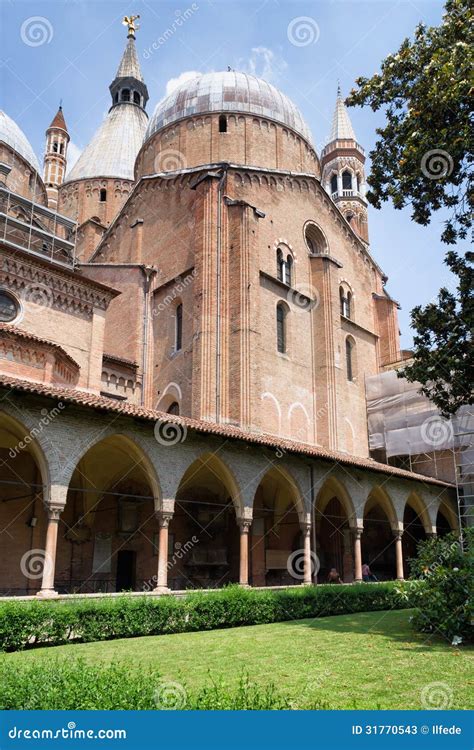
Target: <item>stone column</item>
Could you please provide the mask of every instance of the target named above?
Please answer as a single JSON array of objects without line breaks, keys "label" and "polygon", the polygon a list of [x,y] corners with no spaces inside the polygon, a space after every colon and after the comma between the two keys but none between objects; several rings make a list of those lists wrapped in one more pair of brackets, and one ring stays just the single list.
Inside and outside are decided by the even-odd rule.
[{"label": "stone column", "polygon": [[169,524],[174,514],[169,512],[158,511],[156,514],[159,524],[159,540],[158,559],[157,584],[154,590],[156,593],[165,594],[169,593],[168,582],[168,553],[169,531]]},{"label": "stone column", "polygon": [[249,545],[248,541],[250,528],[252,523],[252,519],[242,519],[237,519],[240,530],[240,559],[239,582],[240,585],[246,587],[249,585],[249,557],[248,553]]},{"label": "stone column", "polygon": [[363,527],[356,527],[354,530],[354,579],[356,583],[362,581],[362,565],[361,542],[361,538],[363,531]]},{"label": "stone column", "polygon": [[403,557],[402,544],[402,540],[403,530],[394,530],[393,533],[395,538],[396,558],[396,574],[397,580],[404,580]]},{"label": "stone column", "polygon": [[338,172],[337,177],[338,195],[340,198],[343,194],[342,172]]},{"label": "stone column", "polygon": [[312,585],[312,565],[311,542],[311,530],[312,528],[311,523],[307,522],[302,524],[302,528],[304,543],[304,557],[303,580],[303,585]]},{"label": "stone column", "polygon": [[58,527],[61,513],[64,509],[64,505],[47,506],[48,520],[44,553],[43,564],[42,584],[37,596],[43,598],[49,598],[57,596],[54,586],[55,575]]}]

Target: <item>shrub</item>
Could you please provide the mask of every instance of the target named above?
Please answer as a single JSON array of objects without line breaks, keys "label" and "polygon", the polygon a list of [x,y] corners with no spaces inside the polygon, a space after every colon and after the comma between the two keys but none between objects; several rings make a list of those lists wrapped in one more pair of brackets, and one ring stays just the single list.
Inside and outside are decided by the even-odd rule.
[{"label": "shrub", "polygon": [[314,709],[325,709],[330,707],[325,701],[315,699],[307,703],[303,696],[294,698],[276,689],[273,683],[262,685],[251,681],[247,674],[242,674],[236,686],[228,686],[222,679],[214,680],[210,677],[208,684],[195,691],[189,690],[183,682],[162,681],[158,671],[141,664],[133,663],[89,664],[82,659],[72,660],[50,660],[14,662],[4,655],[0,660],[0,710],[166,710],[170,709],[197,710],[266,710],[303,708]]},{"label": "shrub", "polygon": [[410,607],[398,588],[392,583],[339,586],[295,587],[280,591],[258,591],[232,586],[213,592],[194,592],[183,598],[168,596],[157,597],[124,595],[115,598],[49,601],[0,602],[0,650],[11,651],[38,645],[59,645],[73,640],[85,642],[151,635],[215,629],[358,612]]},{"label": "shrub", "polygon": [[461,642],[457,639],[473,640],[473,610],[472,593],[474,589],[474,529],[466,529],[464,551],[460,546],[457,533],[453,532],[441,538],[428,539],[419,544],[417,557],[411,561],[411,575],[417,579],[412,589],[411,601],[417,609],[413,621],[417,631],[441,634],[453,641],[454,646]]}]

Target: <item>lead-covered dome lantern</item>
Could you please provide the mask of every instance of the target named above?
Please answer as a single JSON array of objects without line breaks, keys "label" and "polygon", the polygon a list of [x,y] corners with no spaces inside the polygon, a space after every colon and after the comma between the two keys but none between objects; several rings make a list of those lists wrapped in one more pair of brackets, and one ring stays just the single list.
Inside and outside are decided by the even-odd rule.
[{"label": "lead-covered dome lantern", "polygon": [[284,125],[304,138],[308,143],[312,143],[311,133],[299,110],[289,98],[275,87],[267,82],[252,75],[240,72],[229,71],[204,74],[181,84],[168,96],[159,102],[151,119],[145,137],[145,141],[152,137],[159,130],[186,117],[217,112],[228,113],[254,114]]}]

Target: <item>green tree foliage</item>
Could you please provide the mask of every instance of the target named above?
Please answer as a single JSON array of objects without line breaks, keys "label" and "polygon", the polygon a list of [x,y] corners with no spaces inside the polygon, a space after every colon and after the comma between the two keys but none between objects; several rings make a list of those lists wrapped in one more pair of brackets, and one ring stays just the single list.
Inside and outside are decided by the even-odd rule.
[{"label": "green tree foliage", "polygon": [[[378,139],[371,154],[372,170],[368,180],[368,201],[377,208],[389,199],[398,210],[411,204],[413,221],[427,226],[434,211],[442,209],[450,213],[440,239],[450,245],[466,237],[471,226],[473,209],[472,156],[471,150],[474,38],[473,8],[467,0],[448,0],[441,25],[436,27],[417,26],[413,39],[405,39],[397,53],[382,61],[381,72],[370,78],[359,78],[347,101],[348,106],[369,105],[375,112],[383,107],[386,117],[386,126],[377,129]],[[455,413],[461,405],[472,403],[472,377],[473,285],[472,254],[468,253],[465,259],[451,250],[444,261],[457,279],[456,293],[443,286],[436,301],[412,310],[411,321],[414,332],[414,363],[399,372],[400,376],[422,384],[421,391],[432,400],[445,416]]]},{"label": "green tree foliage", "polygon": [[451,250],[447,254],[445,262],[458,279],[456,292],[444,287],[440,290],[437,301],[423,307],[417,306],[411,312],[412,327],[415,328],[413,362],[398,373],[402,377],[406,377],[409,381],[422,383],[421,392],[431,399],[445,417],[452,415],[464,404],[472,403],[472,392],[471,387],[474,371],[474,362],[472,340],[472,333],[474,329],[474,311],[472,253],[468,253],[464,260]]},{"label": "green tree foliage", "polygon": [[419,544],[417,557],[411,561],[411,575],[419,580],[411,594],[411,600],[417,608],[413,623],[419,631],[442,635],[453,641],[454,645],[473,639],[474,631],[473,627],[474,617],[472,594],[474,590],[474,529],[465,529],[464,552],[461,547],[457,533],[453,532],[442,538],[430,539]]},{"label": "green tree foliage", "polygon": [[408,204],[412,205],[412,217],[418,224],[427,225],[433,212],[445,207],[452,212],[442,234],[442,241],[449,244],[465,237],[472,221],[473,198],[472,183],[472,155],[470,151],[472,119],[471,99],[473,94],[474,22],[472,6],[467,0],[448,0],[440,27],[428,27],[419,23],[413,39],[405,39],[397,53],[389,56],[382,62],[381,72],[368,79],[363,77],[356,79],[357,88],[352,91],[347,101],[348,106],[369,105],[374,111],[385,108],[386,126],[376,130],[379,138],[371,154],[372,170],[367,181],[370,187],[367,200],[378,209],[384,201],[391,199],[395,207],[400,209]]}]

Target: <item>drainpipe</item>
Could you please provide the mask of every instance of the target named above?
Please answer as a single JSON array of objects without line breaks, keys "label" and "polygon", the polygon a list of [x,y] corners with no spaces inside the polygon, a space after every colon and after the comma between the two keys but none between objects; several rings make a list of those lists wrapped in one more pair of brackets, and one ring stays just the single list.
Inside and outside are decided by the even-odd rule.
[{"label": "drainpipe", "polygon": [[151,286],[151,279],[156,273],[157,269],[153,266],[147,266],[143,265],[141,269],[144,275],[143,298],[142,343],[142,382],[141,405],[145,406],[145,396],[147,389],[148,367],[148,337],[149,315],[149,297]]},{"label": "drainpipe", "polygon": [[[315,507],[314,484],[314,468],[313,464],[309,464],[310,474],[310,488],[311,510],[311,520],[312,536],[313,552],[317,557],[316,542],[316,528]],[[315,566],[313,577],[313,583],[317,585],[317,578],[318,572]]]},{"label": "drainpipe", "polygon": [[220,393],[221,385],[221,323],[220,319],[221,311],[221,254],[222,242],[221,238],[222,222],[222,207],[223,195],[227,174],[227,164],[223,168],[222,174],[218,184],[217,197],[217,230],[216,259],[216,357],[216,391],[215,395],[216,415],[216,422],[220,424],[221,397]]}]

